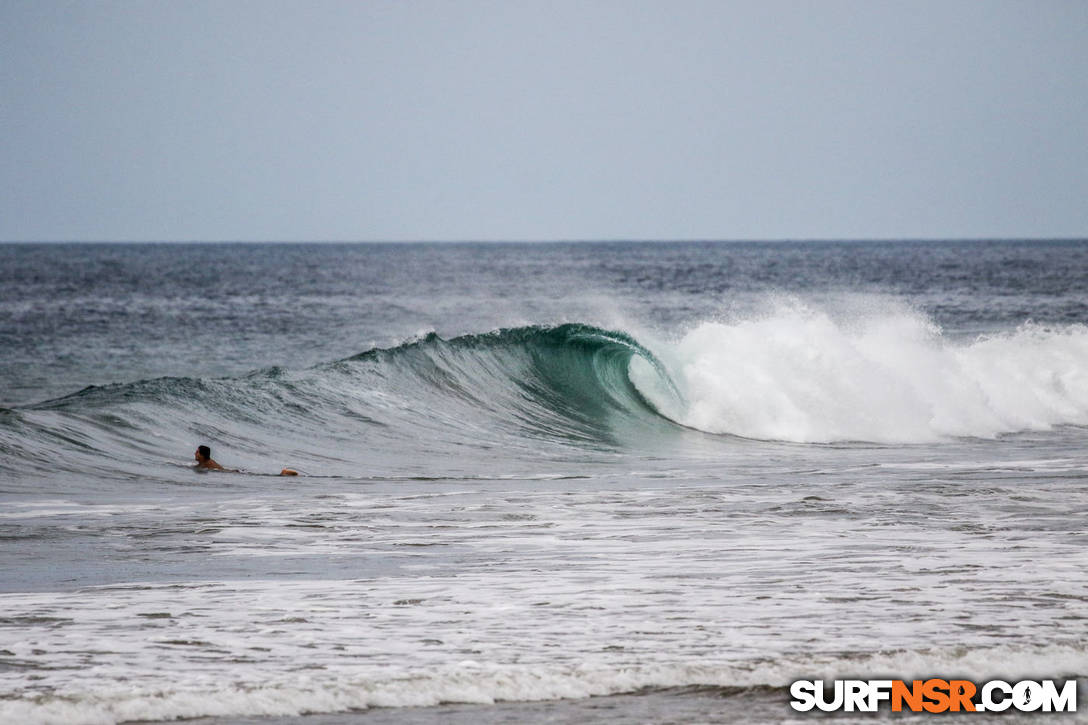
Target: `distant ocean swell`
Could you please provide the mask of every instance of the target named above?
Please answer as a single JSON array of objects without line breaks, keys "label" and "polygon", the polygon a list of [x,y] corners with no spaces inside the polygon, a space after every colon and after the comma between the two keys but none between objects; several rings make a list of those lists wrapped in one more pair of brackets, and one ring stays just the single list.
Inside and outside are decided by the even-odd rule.
[{"label": "distant ocean swell", "polygon": [[623,448],[694,431],[753,439],[811,443],[849,442],[928,443],[951,437],[984,437],[1070,425],[1088,425],[1088,327],[1031,325],[971,340],[948,340],[926,316],[905,309],[845,315],[796,303],[783,303],[760,317],[700,324],[672,342],[641,343],[628,333],[579,324],[514,328],[444,340],[434,333],[394,348],[370,350],[350,358],[300,371],[267,368],[236,379],[161,378],[97,387],[0,414],[0,450],[34,468],[81,467],[103,451],[122,463],[169,458],[196,438],[223,441],[255,458],[284,449],[295,460],[352,462],[352,447],[383,445],[392,452],[419,445],[433,453],[445,445],[503,446],[514,452],[545,447]]}]

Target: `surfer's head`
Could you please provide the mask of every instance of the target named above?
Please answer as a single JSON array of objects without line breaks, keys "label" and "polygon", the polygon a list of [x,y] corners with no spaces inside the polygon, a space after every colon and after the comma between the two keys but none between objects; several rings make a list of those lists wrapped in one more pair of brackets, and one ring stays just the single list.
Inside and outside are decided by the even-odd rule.
[{"label": "surfer's head", "polygon": [[198,462],[205,462],[211,458],[211,453],[210,448],[206,445],[199,445],[196,451],[195,457]]}]

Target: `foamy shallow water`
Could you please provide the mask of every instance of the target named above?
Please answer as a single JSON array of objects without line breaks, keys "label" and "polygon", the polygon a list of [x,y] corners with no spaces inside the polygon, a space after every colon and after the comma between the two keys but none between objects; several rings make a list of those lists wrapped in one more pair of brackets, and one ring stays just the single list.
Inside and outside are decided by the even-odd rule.
[{"label": "foamy shallow water", "polygon": [[[116,722],[206,716],[292,715],[374,708],[579,698],[679,687],[770,688],[772,704],[792,679],[851,674],[917,676],[951,672],[973,678],[1078,675],[1088,670],[1083,634],[1088,615],[1084,475],[1066,458],[974,467],[945,461],[937,481],[931,465],[908,460],[874,469],[857,465],[790,474],[791,483],[697,480],[702,474],[673,472],[668,479],[635,475],[599,481],[445,482],[412,486],[366,485],[283,495],[253,494],[157,507],[43,502],[23,509],[24,534],[115,536],[113,560],[189,562],[206,573],[198,580],[81,586],[72,590],[2,594],[0,648],[6,659],[0,719],[13,722]],[[1026,491],[1022,472],[1028,466],[1053,478]]]}]

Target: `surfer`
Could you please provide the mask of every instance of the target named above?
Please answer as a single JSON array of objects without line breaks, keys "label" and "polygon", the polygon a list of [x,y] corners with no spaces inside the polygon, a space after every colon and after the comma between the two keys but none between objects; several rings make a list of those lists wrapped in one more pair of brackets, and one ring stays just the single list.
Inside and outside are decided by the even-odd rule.
[{"label": "surfer", "polygon": [[237,472],[236,470],[226,469],[213,459],[211,457],[210,447],[206,445],[199,445],[195,452],[194,456],[197,463],[195,468],[205,470],[216,470],[233,472]]},{"label": "surfer", "polygon": [[[210,447],[206,445],[199,445],[195,452],[194,457],[197,462],[195,468],[202,470],[214,470],[237,473],[242,471],[235,469],[227,469],[211,458],[211,454]],[[300,474],[296,471],[288,468],[283,468],[279,475],[282,476],[296,476]]]}]

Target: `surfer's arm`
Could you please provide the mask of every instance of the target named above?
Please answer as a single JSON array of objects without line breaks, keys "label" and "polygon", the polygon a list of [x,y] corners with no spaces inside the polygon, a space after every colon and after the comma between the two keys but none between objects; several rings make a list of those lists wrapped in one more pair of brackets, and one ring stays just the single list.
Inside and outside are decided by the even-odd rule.
[{"label": "surfer's arm", "polygon": [[210,459],[202,463],[197,464],[195,468],[199,470],[212,470],[231,473],[241,473],[242,471],[238,469],[232,469],[226,468],[216,462],[216,461]]}]

